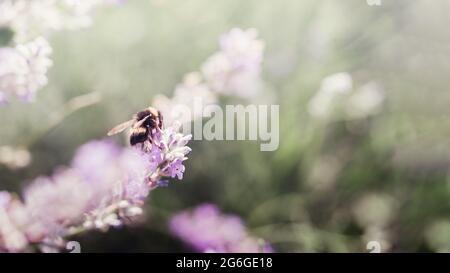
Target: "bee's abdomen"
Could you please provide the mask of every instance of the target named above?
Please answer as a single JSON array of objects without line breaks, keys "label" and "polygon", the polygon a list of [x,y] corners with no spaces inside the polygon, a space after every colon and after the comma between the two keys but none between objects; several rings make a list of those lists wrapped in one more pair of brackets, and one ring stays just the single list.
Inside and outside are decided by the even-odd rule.
[{"label": "bee's abdomen", "polygon": [[139,143],[145,142],[148,138],[148,132],[147,128],[143,127],[140,127],[133,130],[130,137],[130,143],[131,145],[135,145]]}]

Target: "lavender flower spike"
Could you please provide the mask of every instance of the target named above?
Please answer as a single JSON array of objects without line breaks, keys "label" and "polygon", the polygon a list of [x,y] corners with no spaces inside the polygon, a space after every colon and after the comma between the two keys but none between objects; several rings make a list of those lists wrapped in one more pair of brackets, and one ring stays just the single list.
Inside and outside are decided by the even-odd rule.
[{"label": "lavender flower spike", "polygon": [[183,162],[187,159],[186,155],[192,150],[186,145],[192,137],[192,135],[184,135],[178,132],[181,125],[176,121],[173,126],[168,127],[162,130],[158,130],[153,136],[150,144],[150,140],[146,142],[139,148],[148,158],[152,171],[149,177],[149,183],[150,187],[154,188],[164,184],[164,178],[168,177],[182,180],[185,169]]},{"label": "lavender flower spike", "polygon": [[175,127],[170,127],[162,132],[158,147],[160,151],[164,154],[164,161],[160,166],[162,175],[174,178],[175,176],[180,180],[182,179],[185,168],[182,164],[187,158],[186,155],[192,150],[186,145],[192,137],[192,135],[183,135],[177,132],[179,128]]},{"label": "lavender flower spike", "polygon": [[185,168],[183,163],[191,149],[186,146],[191,137],[177,133],[178,127],[170,127],[159,131],[140,148],[133,147],[121,148],[109,140],[92,141],[79,147],[70,167],[61,168],[50,177],[40,177],[34,180],[26,189],[23,195],[24,204],[7,192],[0,192],[0,251],[15,252],[33,250],[32,246],[36,246],[42,251],[57,251],[64,246],[64,238],[71,235],[92,229],[107,230],[111,227],[117,227],[128,223],[144,212],[142,206],[151,189],[167,184],[167,178],[175,178],[182,179]]}]

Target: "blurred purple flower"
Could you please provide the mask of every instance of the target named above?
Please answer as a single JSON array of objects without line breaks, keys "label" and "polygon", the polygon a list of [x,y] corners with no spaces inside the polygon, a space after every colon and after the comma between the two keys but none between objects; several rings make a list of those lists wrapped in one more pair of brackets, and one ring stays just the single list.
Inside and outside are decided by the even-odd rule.
[{"label": "blurred purple flower", "polygon": [[[192,72],[185,75],[183,81],[176,86],[173,96],[169,98],[163,95],[156,96],[152,104],[156,108],[161,111],[164,117],[164,122],[166,126],[171,126],[178,122],[182,124],[190,123],[192,121],[203,117],[203,113],[202,109],[207,106],[217,102],[217,94],[211,91],[199,72]],[[195,107],[195,105],[203,106],[201,107]],[[190,112],[186,113],[188,109]]]},{"label": "blurred purple flower", "polygon": [[24,217],[25,210],[22,204],[8,192],[2,191],[0,194],[0,252],[16,252],[23,251],[26,247],[28,243],[27,237],[21,227],[22,227],[25,218]]},{"label": "blurred purple flower", "polygon": [[134,201],[143,200],[148,196],[150,189],[148,181],[148,177],[154,169],[152,167],[150,162],[148,162],[148,156],[133,149],[124,149],[118,161],[121,170],[124,170],[122,181],[123,189],[121,193],[123,199],[130,200]]},{"label": "blurred purple flower", "polygon": [[143,203],[144,199],[148,196],[150,189],[148,182],[148,177],[154,171],[148,161],[148,156],[140,151],[132,148],[121,148],[110,141],[106,140],[92,141],[80,147],[77,152],[72,163],[72,167],[81,174],[91,190],[93,197],[90,202],[89,209],[86,213],[88,217],[83,224],[85,228],[93,228],[106,229],[110,226],[115,226],[122,225],[124,218],[134,216],[141,213],[140,207]]},{"label": "blurred purple flower", "polygon": [[312,117],[324,120],[331,119],[339,119],[352,120],[363,119],[378,114],[382,107],[385,99],[385,94],[379,85],[374,82],[370,82],[358,88],[354,88],[353,78],[348,72],[341,72],[326,77],[322,81],[319,89],[310,100],[308,104],[308,111]]},{"label": "blurred purple flower", "polygon": [[0,106],[15,96],[24,101],[32,101],[37,91],[47,84],[47,72],[52,63],[50,56],[52,52],[52,48],[44,37],[52,31],[58,31],[66,29],[72,30],[89,26],[92,22],[91,16],[95,8],[105,5],[120,4],[124,1],[117,0],[66,0],[62,1],[48,0],[31,1],[27,0],[1,0],[0,5],[0,28],[10,29],[13,34],[13,42],[16,47],[0,47]]},{"label": "blurred purple flower", "polygon": [[261,40],[257,39],[258,35],[257,31],[254,29],[243,30],[238,28],[234,28],[228,32],[222,35],[219,42],[220,50],[211,56],[202,66],[202,71],[206,81],[213,91],[227,95],[232,95],[247,98],[256,95],[261,86],[260,77],[260,73],[264,49],[264,44]]},{"label": "blurred purple flower", "polygon": [[87,211],[89,204],[93,195],[93,191],[76,170],[72,169],[65,169],[57,171],[52,177],[40,177],[36,179],[28,186],[24,192],[24,201],[27,209],[34,222],[37,222],[45,226],[45,236],[54,236],[63,235],[67,227],[77,224],[82,221],[84,213]]},{"label": "blurred purple flower", "polygon": [[203,204],[190,211],[184,211],[173,216],[170,222],[170,228],[171,232],[194,249],[200,252],[222,252],[226,253],[243,252],[272,252],[271,247],[262,240],[252,237],[248,234],[245,226],[240,218],[236,216],[223,214],[219,211],[218,207],[212,204]]},{"label": "blurred purple flower", "polygon": [[7,102],[13,95],[25,101],[29,101],[33,99],[38,90],[47,84],[47,72],[52,63],[49,57],[52,51],[51,47],[44,38],[40,37],[28,43],[19,45],[14,48],[5,47],[0,49],[0,102]]},{"label": "blurred purple flower", "polygon": [[118,163],[122,152],[121,148],[112,142],[104,140],[95,140],[87,143],[79,147],[72,162],[72,168],[76,170],[82,177],[86,184],[90,186],[93,196],[90,206],[94,208],[99,206],[99,204],[104,204],[110,202],[113,197],[112,192],[116,187],[120,179],[122,172]]},{"label": "blurred purple flower", "polygon": [[42,0],[37,1],[23,0],[2,0],[0,3],[0,27],[9,28],[14,32],[14,41],[21,43],[28,41],[42,35],[45,36],[53,31],[68,30],[73,30],[90,26],[92,23],[92,15],[95,9],[101,6],[122,4],[125,1],[117,0]]},{"label": "blurred purple flower", "polygon": [[101,140],[91,141],[83,145],[78,148],[74,157],[72,161],[72,167],[76,168],[87,180],[94,181],[99,179],[104,176],[104,172],[108,172],[108,169],[115,166],[111,166],[111,162],[115,160],[119,156],[121,151],[120,147],[115,144],[111,141]]}]

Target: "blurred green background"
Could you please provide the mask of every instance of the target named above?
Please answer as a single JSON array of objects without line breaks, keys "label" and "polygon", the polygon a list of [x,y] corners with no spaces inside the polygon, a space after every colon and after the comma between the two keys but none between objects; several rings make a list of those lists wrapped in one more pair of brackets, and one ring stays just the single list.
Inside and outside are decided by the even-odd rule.
[{"label": "blurred green background", "polygon": [[[79,237],[83,251],[167,252],[188,251],[183,244],[169,234],[166,220],[175,212],[205,202],[217,203],[224,212],[237,214],[244,219],[252,233],[271,242],[277,252],[367,252],[366,243],[372,240],[380,240],[383,251],[450,251],[450,183],[448,177],[450,162],[450,76],[450,42],[449,19],[450,1],[382,1],[381,6],[371,6],[362,0],[337,1],[199,0],[129,0],[123,6],[104,8],[96,12],[93,27],[84,30],[58,32],[51,36],[54,65],[49,72],[49,85],[39,92],[35,104],[16,103],[0,108],[0,144],[30,149],[32,164],[22,169],[12,170],[0,165],[0,188],[18,192],[34,177],[50,174],[57,166],[69,164],[76,148],[89,140],[103,138],[108,129],[150,103],[156,94],[170,95],[186,73],[196,70],[218,47],[218,37],[233,27],[256,28],[266,45],[262,76],[275,103],[280,105],[280,146],[276,152],[259,152],[259,143],[244,141],[194,141],[184,180],[152,192],[147,206],[145,223],[105,233],[95,232]],[[308,114],[307,105],[325,76],[342,71],[351,73],[357,86],[375,80],[384,88],[387,102],[380,114],[357,124],[344,120],[318,122]],[[96,104],[71,112],[69,100],[95,91],[101,98]]]}]

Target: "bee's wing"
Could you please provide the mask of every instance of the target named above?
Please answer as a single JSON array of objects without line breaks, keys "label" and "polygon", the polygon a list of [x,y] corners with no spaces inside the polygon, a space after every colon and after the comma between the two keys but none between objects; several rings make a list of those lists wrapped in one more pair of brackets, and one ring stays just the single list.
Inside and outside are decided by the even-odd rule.
[{"label": "bee's wing", "polygon": [[143,124],[150,116],[148,116],[146,117],[141,120],[137,122],[133,125],[133,128],[138,128],[142,126]]},{"label": "bee's wing", "polygon": [[132,125],[134,121],[134,119],[131,119],[131,120],[124,122],[116,126],[110,130],[107,134],[109,136],[111,136],[119,133],[123,131]]}]

